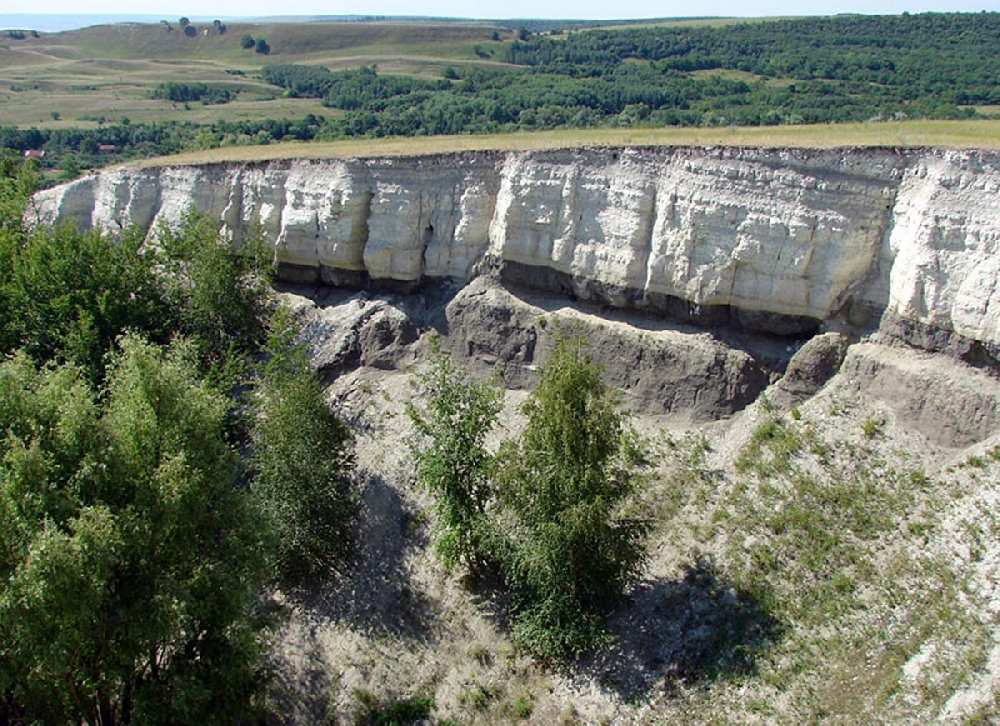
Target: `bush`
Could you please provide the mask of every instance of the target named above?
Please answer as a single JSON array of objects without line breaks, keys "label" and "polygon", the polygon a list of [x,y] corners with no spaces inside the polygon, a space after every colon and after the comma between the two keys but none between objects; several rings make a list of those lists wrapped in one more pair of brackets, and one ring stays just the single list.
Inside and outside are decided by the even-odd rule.
[{"label": "bush", "polygon": [[638,449],[614,398],[578,338],[561,339],[542,370],[539,386],[523,408],[529,419],[520,438],[505,442],[494,456],[484,446],[500,410],[502,392],[488,384],[477,384],[453,369],[446,358],[440,357],[425,380],[428,404],[425,410],[407,409],[419,432],[430,440],[417,454],[418,480],[436,494],[437,532],[435,546],[447,567],[459,562],[496,564],[512,594],[511,622],[515,639],[543,658],[560,659],[598,645],[603,636],[602,616],[637,574],[645,559],[644,539],[648,524],[627,511],[640,481],[635,465]]},{"label": "bush", "polygon": [[250,34],[244,34],[241,39],[241,47],[245,49],[250,49],[255,47],[257,41]]},{"label": "bush", "polygon": [[263,368],[254,403],[251,436],[253,446],[252,467],[256,472],[252,485],[252,498],[273,536],[279,573],[288,580],[321,575],[340,560],[349,549],[351,525],[357,513],[357,498],[353,479],[354,463],[353,436],[349,428],[328,406],[320,380],[310,365],[305,349],[294,342],[295,328],[282,310],[275,317],[266,348],[269,359]]},{"label": "bush", "polygon": [[645,559],[644,539],[648,525],[627,511],[640,480],[635,466],[637,447],[611,390],[602,382],[600,368],[590,360],[579,338],[560,339],[542,370],[539,386],[523,408],[529,419],[520,438],[503,446],[496,469],[498,490],[505,517],[506,542],[502,551],[503,568],[514,595],[513,628],[515,639],[542,656],[556,659],[591,648],[601,640],[600,617],[638,574]]}]

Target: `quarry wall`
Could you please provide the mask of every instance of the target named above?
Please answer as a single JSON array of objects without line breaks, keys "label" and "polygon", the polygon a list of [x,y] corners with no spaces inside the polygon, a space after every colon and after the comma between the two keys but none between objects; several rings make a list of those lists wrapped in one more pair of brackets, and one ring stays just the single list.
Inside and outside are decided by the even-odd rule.
[{"label": "quarry wall", "polygon": [[934,149],[842,148],[819,150],[725,147],[649,147],[465,153],[391,158],[299,160],[109,169],[36,195],[31,213],[42,224],[65,220],[114,232],[135,223],[154,232],[161,223],[176,227],[190,208],[212,215],[237,242],[251,229],[260,229],[271,242],[282,276],[299,281],[407,286],[442,277],[464,282],[489,272],[512,284],[691,321],[798,336],[824,329],[881,333],[929,350],[945,350],[965,360],[994,367],[1000,357],[1000,156],[996,152]]}]

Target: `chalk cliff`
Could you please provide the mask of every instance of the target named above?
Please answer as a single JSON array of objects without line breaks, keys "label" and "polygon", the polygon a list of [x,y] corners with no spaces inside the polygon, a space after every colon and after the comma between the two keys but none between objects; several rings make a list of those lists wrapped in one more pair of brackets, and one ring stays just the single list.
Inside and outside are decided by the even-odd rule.
[{"label": "chalk cliff", "polygon": [[283,274],[295,280],[413,285],[431,277],[467,281],[490,270],[511,283],[688,320],[799,335],[823,328],[883,333],[931,350],[947,350],[970,361],[996,365],[1000,348],[1000,153],[927,149],[787,149],[662,147],[511,152],[474,152],[419,157],[307,160],[111,169],[36,195],[36,218],[45,224],[67,219],[113,231],[133,223],[155,231],[159,224],[176,225],[190,207],[211,215],[237,240],[255,224],[271,239]]}]

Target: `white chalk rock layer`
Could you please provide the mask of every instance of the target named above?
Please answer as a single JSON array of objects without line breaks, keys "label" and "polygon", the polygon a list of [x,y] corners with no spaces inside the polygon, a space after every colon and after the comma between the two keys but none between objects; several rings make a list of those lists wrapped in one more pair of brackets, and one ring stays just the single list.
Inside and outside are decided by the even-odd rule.
[{"label": "white chalk rock layer", "polygon": [[596,290],[611,304],[640,306],[665,297],[696,306],[826,321],[849,320],[858,308],[979,343],[995,353],[1000,347],[1000,157],[991,152],[875,149],[810,150],[682,147],[462,153],[420,157],[337,160],[303,160],[108,170],[36,195],[35,210],[43,224],[67,219],[113,232],[134,223],[155,231],[160,223],[176,227],[190,208],[212,215],[237,239],[255,226],[274,242],[276,261],[300,271],[359,273],[373,280],[414,283],[426,278],[472,279],[488,263],[544,272],[534,280],[559,279],[584,298]]}]

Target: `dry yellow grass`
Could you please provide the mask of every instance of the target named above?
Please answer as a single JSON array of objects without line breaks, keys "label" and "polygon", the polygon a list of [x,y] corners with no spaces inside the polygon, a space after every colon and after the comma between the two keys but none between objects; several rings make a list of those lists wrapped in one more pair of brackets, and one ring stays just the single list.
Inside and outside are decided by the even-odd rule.
[{"label": "dry yellow grass", "polygon": [[933,147],[1000,149],[1000,121],[990,120],[968,121],[918,121],[802,126],[703,128],[623,129],[567,129],[547,132],[378,139],[359,139],[322,143],[286,143],[263,146],[220,148],[146,160],[142,165],[193,164],[232,161],[257,161],[294,158],[339,158],[418,155],[477,150],[521,150],[597,146],[643,146],[706,145],[814,148],[829,148],[843,146]]}]

